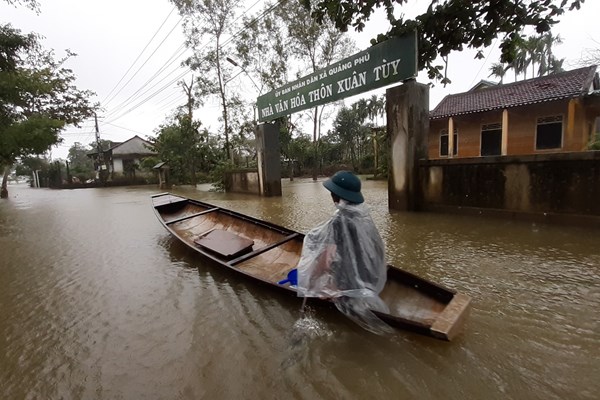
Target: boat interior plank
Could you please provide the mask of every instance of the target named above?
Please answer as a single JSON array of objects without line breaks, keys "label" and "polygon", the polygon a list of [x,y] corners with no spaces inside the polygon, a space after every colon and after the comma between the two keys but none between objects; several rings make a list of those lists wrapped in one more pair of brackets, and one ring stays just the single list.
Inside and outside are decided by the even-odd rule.
[{"label": "boat interior plank", "polygon": [[298,240],[292,240],[281,245],[238,264],[234,267],[248,274],[270,282],[277,282],[285,278],[290,270],[296,267],[300,258],[300,254],[302,246],[302,241]]},{"label": "boat interior plank", "polygon": [[418,321],[429,325],[433,323],[445,307],[445,303],[435,299],[434,297],[427,296],[423,293],[412,287],[398,282],[388,280],[385,287],[380,295],[382,299],[388,306],[390,310],[390,314],[405,319]]},{"label": "boat interior plank", "polygon": [[209,209],[202,211],[198,212],[189,214],[178,218],[166,221],[165,224],[170,225],[181,221],[199,216],[207,213],[212,212],[219,210],[219,208],[211,208],[213,209]]},{"label": "boat interior plank", "polygon": [[256,249],[250,253],[240,256],[240,257],[230,261],[229,265],[233,266],[248,259],[256,256],[270,250],[275,247],[281,246],[283,244],[300,236],[299,233],[295,233],[288,236],[281,240],[264,247]]}]

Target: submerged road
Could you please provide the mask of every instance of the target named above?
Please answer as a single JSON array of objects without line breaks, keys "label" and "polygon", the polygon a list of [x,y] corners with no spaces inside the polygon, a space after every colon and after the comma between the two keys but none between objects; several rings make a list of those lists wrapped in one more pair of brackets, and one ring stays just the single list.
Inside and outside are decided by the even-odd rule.
[{"label": "submerged road", "polygon": [[[386,182],[363,182],[366,200],[387,247],[387,259],[393,264],[472,296],[473,308],[464,332],[451,344],[399,330],[391,337],[379,337],[362,330],[333,310],[315,309],[310,327],[298,327],[300,301],[200,262],[191,251],[171,237],[154,216],[149,197],[159,191],[153,187],[64,190],[31,189],[23,185],[9,186],[10,199],[0,202],[0,399],[487,399],[596,399],[600,390],[600,251],[600,230],[543,225],[499,219],[437,214],[388,213]],[[207,192],[206,188],[173,190],[179,194],[240,211],[304,232],[327,218],[334,210],[328,193],[318,181],[284,181],[282,199]]]}]

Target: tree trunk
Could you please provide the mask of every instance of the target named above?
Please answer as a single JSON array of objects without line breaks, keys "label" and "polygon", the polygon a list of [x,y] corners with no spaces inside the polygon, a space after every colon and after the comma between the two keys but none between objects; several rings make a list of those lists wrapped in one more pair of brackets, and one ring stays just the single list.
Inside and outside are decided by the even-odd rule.
[{"label": "tree trunk", "polygon": [[313,136],[314,154],[314,158],[313,173],[312,175],[313,181],[317,181],[318,171],[319,162],[318,151],[317,133],[318,119],[318,107],[315,107],[314,112]]},{"label": "tree trunk", "polygon": [[0,193],[0,198],[8,198],[8,194],[7,185],[9,173],[10,173],[11,165],[10,165],[5,166],[2,182]]},{"label": "tree trunk", "polygon": [[375,131],[373,138],[373,142],[374,150],[373,148],[374,154],[374,178],[377,178],[379,165],[378,150],[377,135],[377,131]]}]

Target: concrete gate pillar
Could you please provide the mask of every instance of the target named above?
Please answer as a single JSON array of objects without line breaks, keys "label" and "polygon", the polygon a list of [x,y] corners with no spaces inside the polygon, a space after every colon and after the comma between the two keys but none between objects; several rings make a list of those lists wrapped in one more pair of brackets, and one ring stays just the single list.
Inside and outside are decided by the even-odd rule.
[{"label": "concrete gate pillar", "polygon": [[429,126],[429,86],[410,80],[401,85],[387,90],[386,95],[387,130],[390,149],[388,167],[388,209],[408,211],[418,211],[422,205],[422,193],[418,171],[418,159],[427,159],[427,141]]},{"label": "concrete gate pillar", "polygon": [[279,134],[279,123],[268,124],[266,123],[258,125],[256,133],[256,143],[258,163],[259,186],[261,195],[266,196],[282,196],[281,183],[280,149]]}]

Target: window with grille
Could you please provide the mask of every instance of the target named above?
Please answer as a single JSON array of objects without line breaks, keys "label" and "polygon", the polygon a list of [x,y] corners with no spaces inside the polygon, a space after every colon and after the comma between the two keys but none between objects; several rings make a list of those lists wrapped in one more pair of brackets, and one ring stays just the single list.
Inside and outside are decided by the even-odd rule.
[{"label": "window with grille", "polygon": [[482,125],[481,134],[481,145],[480,152],[481,156],[494,156],[501,155],[502,127],[501,123],[495,123],[493,124],[486,124]]},{"label": "window with grille", "polygon": [[[440,157],[447,157],[448,155],[449,139],[448,130],[444,129],[440,131]],[[457,129],[454,129],[454,144],[453,155],[456,156],[458,152],[458,136]]]},{"label": "window with grille", "polygon": [[563,116],[551,116],[549,117],[541,117],[537,119],[536,138],[536,150],[558,149],[562,148],[563,120]]}]

